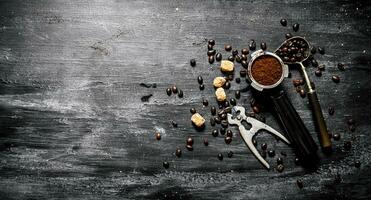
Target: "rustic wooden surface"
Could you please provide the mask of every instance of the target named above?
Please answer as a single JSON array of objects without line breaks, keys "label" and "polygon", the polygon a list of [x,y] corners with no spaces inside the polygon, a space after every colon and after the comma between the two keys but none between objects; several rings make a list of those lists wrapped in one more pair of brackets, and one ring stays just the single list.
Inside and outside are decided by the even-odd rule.
[{"label": "rustic wooden surface", "polygon": [[[371,41],[370,4],[363,1],[263,1],[122,1],[91,0],[47,1],[28,1],[0,0],[0,199],[176,199],[367,199],[371,199],[370,147],[370,114],[371,84],[370,63]],[[326,47],[326,55],[316,57],[320,64],[326,64],[326,70],[322,77],[314,77],[314,68],[308,67],[309,75],[316,84],[330,132],[340,132],[342,139],[334,142],[334,154],[330,157],[322,156],[321,165],[316,172],[309,173],[293,163],[294,155],[291,149],[264,132],[257,137],[258,143],[267,142],[269,149],[276,149],[276,158],[266,158],[274,167],[277,156],[284,157],[285,169],[283,173],[263,169],[244,144],[233,127],[235,136],[231,145],[226,145],[222,137],[214,138],[210,135],[212,128],[208,125],[203,132],[196,132],[190,124],[190,108],[194,107],[208,119],[210,106],[203,108],[201,103],[203,98],[209,99],[211,105],[215,105],[211,81],[219,72],[216,64],[210,66],[206,59],[206,38],[216,39],[216,48],[221,51],[228,42],[239,49],[246,47],[250,39],[267,42],[269,50],[273,50],[282,42],[285,33],[292,32],[291,25],[296,22],[300,23],[300,30],[296,35],[306,36],[313,45]],[[287,92],[311,133],[316,137],[307,100],[299,97],[295,92],[289,78],[284,83]],[[184,91],[184,99],[166,95],[165,89],[174,84]],[[185,140],[189,135],[195,138],[194,152],[185,150]],[[347,130],[346,120],[354,117],[357,125],[354,134]],[[244,92],[238,103],[248,107],[251,96],[250,92]],[[278,124],[270,112],[264,112],[267,123],[278,129]],[[196,79],[199,74],[204,77],[206,89],[200,93]],[[246,86],[244,81],[240,85],[233,82],[229,94]],[[342,145],[350,139],[353,143],[352,149],[346,152]],[[346,63],[346,70],[342,73],[335,67],[338,62]],[[157,88],[139,87],[140,82],[157,84]],[[330,80],[335,73],[341,77],[341,82],[337,85]],[[173,154],[178,146],[183,150],[182,158],[177,158]],[[282,27],[278,21],[282,18],[288,18],[289,27]],[[335,106],[335,116],[329,116],[326,109],[330,106]],[[194,69],[188,65],[191,58],[196,58],[197,65]],[[156,141],[154,135],[156,131],[162,132],[162,141]],[[148,102],[141,102],[140,97],[153,93]],[[300,189],[295,185],[298,179],[304,180],[304,188]],[[210,144],[207,148],[201,143],[204,137],[209,138]],[[162,161],[169,161],[171,167],[166,170],[162,166]],[[296,69],[290,69],[294,78],[301,77]],[[355,168],[353,164],[356,159],[362,162],[361,168]],[[235,153],[233,158],[227,158],[226,154],[230,149]],[[217,153],[224,153],[224,161],[217,160]],[[171,127],[170,120],[176,120],[178,128]],[[286,152],[287,157],[280,156],[281,151]]]}]

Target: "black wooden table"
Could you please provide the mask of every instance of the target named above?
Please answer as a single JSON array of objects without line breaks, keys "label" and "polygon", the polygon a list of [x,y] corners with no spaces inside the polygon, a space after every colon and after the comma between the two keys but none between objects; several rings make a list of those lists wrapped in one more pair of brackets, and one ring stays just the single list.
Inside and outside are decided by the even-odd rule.
[{"label": "black wooden table", "polygon": [[[103,0],[33,1],[0,0],[0,199],[175,199],[370,199],[371,174],[370,169],[371,76],[370,72],[371,46],[371,4],[364,1],[263,1],[107,1]],[[274,170],[267,171],[256,161],[233,127],[234,137],[230,145],[225,144],[223,136],[212,137],[210,124],[200,133],[191,126],[189,109],[194,107],[209,120],[211,105],[216,105],[212,79],[219,74],[218,63],[208,65],[206,54],[207,39],[215,39],[217,50],[228,56],[223,49],[226,43],[238,49],[246,47],[251,39],[268,42],[268,50],[273,51],[284,39],[284,34],[292,31],[291,24],[300,23],[300,31],[294,34],[307,37],[313,45],[325,47],[325,55],[314,55],[319,63],[327,66],[321,78],[314,76],[315,68],[308,67],[308,73],[316,86],[330,133],[340,133],[341,141],[334,141],[334,154],[330,157],[321,156],[321,165],[314,173],[294,164],[295,156],[291,148],[264,132],[257,136],[258,145],[265,142],[276,151],[276,157],[266,159],[273,167],[278,157],[284,158],[285,169],[281,174]],[[313,136],[317,140],[307,102],[296,93],[291,80],[302,77],[297,69],[291,68],[292,78],[284,81],[287,93]],[[166,95],[165,89],[175,84],[184,91],[184,98]],[[243,92],[237,103],[250,109],[251,92]],[[262,115],[271,126],[280,130],[276,120],[271,113],[263,111]],[[186,151],[185,140],[189,135],[195,139],[194,151]],[[227,95],[232,96],[235,90],[246,88],[244,78],[241,84],[233,83]],[[206,90],[198,90],[197,75],[203,75]],[[350,132],[346,123],[349,118],[356,120],[356,131]],[[156,83],[156,88],[141,87],[139,83]],[[331,75],[339,75],[342,81],[337,84],[331,80]],[[182,149],[182,157],[178,158],[173,154],[178,147]],[[197,59],[197,66],[193,68],[188,65],[191,58]],[[288,27],[280,26],[280,18],[288,19]],[[345,63],[346,71],[338,71],[337,63]],[[153,94],[148,102],[141,102],[141,96]],[[326,109],[335,107],[335,114],[330,117]],[[343,147],[347,141],[353,142],[350,151]],[[210,145],[206,148],[201,141],[208,137]],[[209,99],[209,106],[202,107],[202,99]],[[155,139],[155,132],[163,134],[160,142]],[[304,187],[300,189],[295,183],[302,179]],[[164,160],[170,163],[168,170],[162,167]],[[218,152],[224,155],[224,161],[217,160]],[[232,158],[227,157],[228,150],[235,152]],[[362,162],[358,169],[353,165],[356,161]],[[178,127],[171,126],[171,120],[178,122]]]}]

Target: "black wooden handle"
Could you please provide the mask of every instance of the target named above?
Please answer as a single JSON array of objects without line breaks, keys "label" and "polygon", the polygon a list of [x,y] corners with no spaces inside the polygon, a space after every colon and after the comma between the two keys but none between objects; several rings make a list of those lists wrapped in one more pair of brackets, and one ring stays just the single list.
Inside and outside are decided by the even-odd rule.
[{"label": "black wooden handle", "polygon": [[320,144],[324,152],[331,152],[332,146],[332,145],[331,141],[329,137],[327,128],[322,112],[318,99],[316,92],[314,90],[309,92],[308,91],[307,97],[308,95],[309,103],[313,112],[313,116],[318,135],[320,142]]},{"label": "black wooden handle", "polygon": [[290,141],[295,149],[297,154],[300,159],[305,160],[309,163],[311,163],[313,159],[310,158],[317,158],[317,152],[316,154],[318,148],[305,125],[293,106],[292,105],[288,98],[283,91],[280,91],[278,95],[271,96],[273,102],[274,108],[277,114],[278,118],[282,125],[285,130],[285,135]]}]

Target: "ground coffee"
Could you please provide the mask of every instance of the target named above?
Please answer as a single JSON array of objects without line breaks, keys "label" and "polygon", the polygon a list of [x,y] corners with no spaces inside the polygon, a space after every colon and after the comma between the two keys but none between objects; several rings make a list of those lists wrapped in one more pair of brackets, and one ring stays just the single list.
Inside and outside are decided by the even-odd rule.
[{"label": "ground coffee", "polygon": [[282,75],[282,67],[280,62],[275,57],[266,55],[265,55],[258,57],[253,63],[251,69],[251,74],[255,81],[262,85],[272,85],[279,81]]}]

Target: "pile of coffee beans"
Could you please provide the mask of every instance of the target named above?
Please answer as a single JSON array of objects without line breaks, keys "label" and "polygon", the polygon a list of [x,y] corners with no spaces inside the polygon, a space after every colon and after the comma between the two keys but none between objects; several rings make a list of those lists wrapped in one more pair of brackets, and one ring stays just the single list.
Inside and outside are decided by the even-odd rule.
[{"label": "pile of coffee beans", "polygon": [[277,51],[276,53],[284,62],[291,63],[301,62],[305,60],[308,56],[309,58],[309,53],[308,49],[309,47],[308,43],[304,40],[299,38],[295,38],[295,39],[285,41],[282,45]]}]

